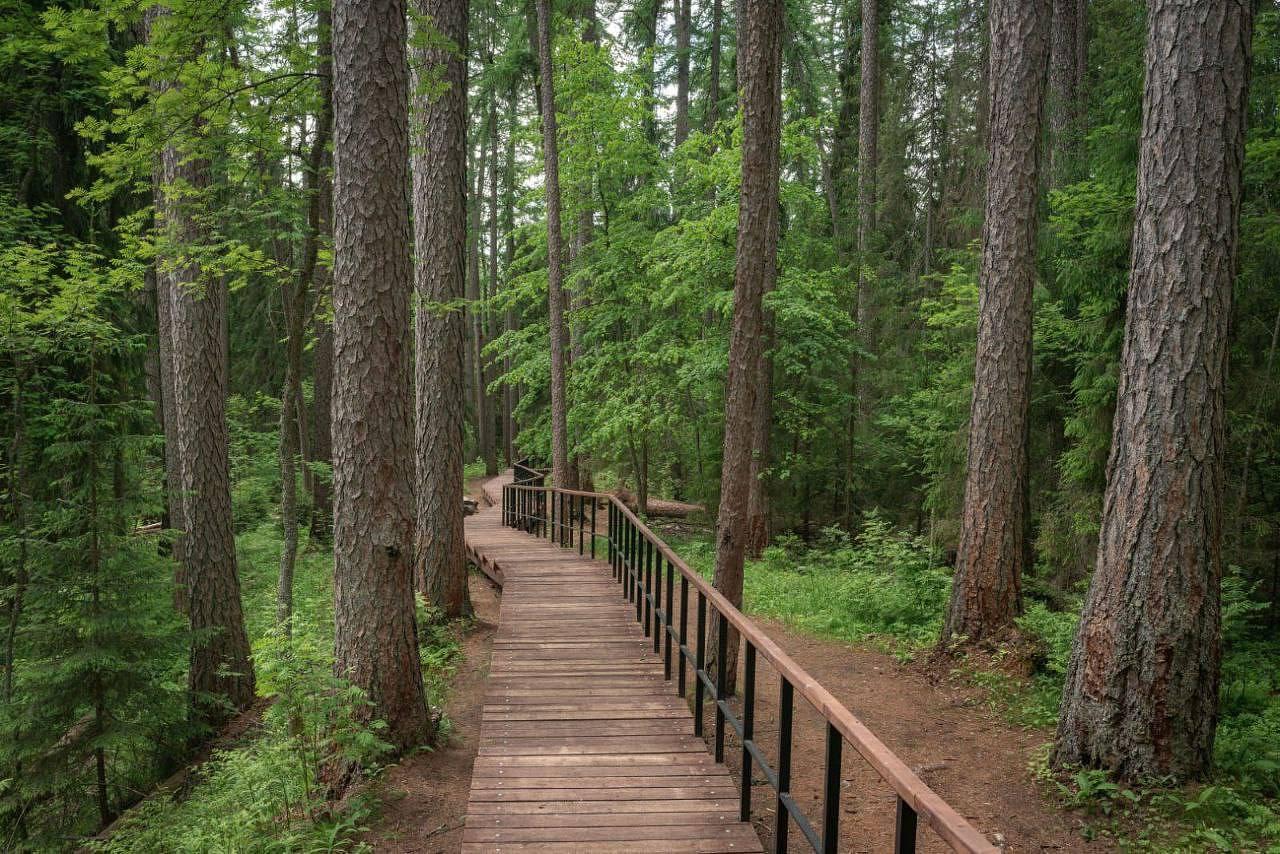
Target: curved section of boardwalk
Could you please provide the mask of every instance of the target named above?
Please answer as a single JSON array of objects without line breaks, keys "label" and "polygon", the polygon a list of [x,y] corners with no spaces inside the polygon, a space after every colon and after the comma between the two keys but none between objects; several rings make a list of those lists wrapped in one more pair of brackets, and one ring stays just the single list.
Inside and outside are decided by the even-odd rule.
[{"label": "curved section of boardwalk", "polygon": [[[489,506],[467,520],[466,541],[473,561],[503,586],[499,631],[495,639],[464,835],[463,852],[706,852],[761,852],[761,846],[751,826],[738,820],[738,791],[725,766],[714,762],[701,738],[694,737],[691,712],[663,680],[663,661],[652,653],[606,562],[594,561],[501,525],[499,508]],[[485,492],[499,491],[500,483],[491,481]]]}]

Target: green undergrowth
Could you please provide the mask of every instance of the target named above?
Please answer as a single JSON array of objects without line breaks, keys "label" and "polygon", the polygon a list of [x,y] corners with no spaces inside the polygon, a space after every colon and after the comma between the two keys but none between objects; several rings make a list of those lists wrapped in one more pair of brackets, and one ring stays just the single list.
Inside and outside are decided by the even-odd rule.
[{"label": "green undergrowth", "polygon": [[[321,769],[336,756],[359,762],[376,781],[386,746],[380,737],[381,722],[362,726],[353,715],[366,700],[359,690],[333,677],[332,551],[302,542],[295,577],[295,615],[292,637],[287,639],[274,627],[274,600],[281,541],[278,524],[270,521],[238,535],[237,544],[247,626],[251,636],[260,696],[272,698],[258,723],[198,767],[178,792],[153,796],[125,815],[106,842],[95,843],[93,849],[108,852],[205,852],[212,854],[251,852],[348,852],[370,850],[359,839],[378,806],[378,787],[359,787],[338,806],[327,802]],[[442,707],[451,678],[462,658],[457,625],[442,623],[436,615],[420,607],[420,636],[425,680],[433,709]],[[446,717],[439,722],[440,737],[447,738],[452,727]]]},{"label": "green undergrowth", "polygon": [[[1240,574],[1232,570],[1223,583],[1223,662],[1220,721],[1215,746],[1215,773],[1208,783],[1177,787],[1158,779],[1127,788],[1096,770],[1052,771],[1048,763],[1048,743],[1030,765],[1046,794],[1063,808],[1081,811],[1087,818],[1083,832],[1087,839],[1106,840],[1124,850],[1162,852],[1260,852],[1280,854],[1280,639],[1268,632],[1266,606],[1258,604]],[[778,620],[792,628],[835,641],[873,645],[905,660],[937,643],[952,574],[940,564],[927,542],[872,515],[855,537],[833,526],[811,545],[789,536],[779,536],[758,560],[747,561],[743,600],[748,613]],[[1053,734],[1078,617],[1080,598],[1069,600],[1064,611],[1029,596],[1014,641],[987,654],[959,659],[955,675],[976,686],[991,711],[1011,724]],[[711,578],[715,545],[710,532],[685,529],[669,531],[669,541],[697,572]]]}]

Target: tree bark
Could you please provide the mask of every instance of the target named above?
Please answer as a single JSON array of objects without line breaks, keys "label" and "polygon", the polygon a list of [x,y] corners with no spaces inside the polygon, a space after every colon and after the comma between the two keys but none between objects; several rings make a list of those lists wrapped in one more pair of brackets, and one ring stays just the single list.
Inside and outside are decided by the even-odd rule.
[{"label": "tree bark", "polygon": [[[487,298],[496,297],[499,288],[498,209],[498,131],[497,90],[491,92],[488,119],[489,168],[488,173],[488,285]],[[494,416],[494,408],[501,409],[501,402],[494,399],[486,388],[488,441],[483,450],[487,476],[498,475],[498,446],[501,428]],[[492,340],[498,332],[495,312],[486,312],[487,339]]]},{"label": "tree bark", "polygon": [[772,392],[772,359],[766,349],[768,340],[762,346],[758,359],[757,388],[757,401],[752,423],[752,442],[753,450],[751,460],[746,553],[750,557],[759,559],[770,540],[770,518],[768,484],[764,475],[769,465],[773,407]]},{"label": "tree bark", "polygon": [[1078,45],[1080,40],[1078,28],[1082,22],[1079,0],[1053,0],[1049,83],[1050,159],[1049,169],[1052,187],[1061,186],[1072,181],[1077,129],[1077,117],[1080,108],[1079,71],[1077,64],[1080,59]]},{"label": "tree bark", "polygon": [[1072,652],[1063,698],[1055,762],[1107,768],[1126,781],[1169,775],[1177,779],[1203,776],[1210,770],[1218,713],[1226,384],[1240,205],[1245,119],[1254,7],[1249,0],[1199,4],[1153,0],[1148,11],[1146,65],[1135,221],[1124,345],[1096,566]]},{"label": "tree bark", "polygon": [[[503,228],[505,234],[504,257],[504,269],[509,278],[515,252],[515,228],[514,199],[516,188],[516,158],[515,141],[519,128],[516,84],[513,78],[507,93],[507,137],[505,147],[503,204],[502,208]],[[514,383],[506,382],[503,386],[503,442],[508,466],[517,460],[515,410],[518,404],[517,392]],[[508,307],[505,316],[505,326],[508,331],[519,329],[519,318],[514,308]],[[510,372],[511,362],[508,358],[505,363],[506,371]]]},{"label": "tree bark", "polygon": [[412,286],[409,251],[408,171],[409,151],[405,8],[403,0],[338,0],[333,4],[335,156],[334,383],[333,419],[335,518],[335,673],[366,693],[370,704],[360,715],[387,723],[382,737],[401,753],[431,736],[417,638],[413,589],[414,506],[408,363],[409,300]]},{"label": "tree bark", "polygon": [[1031,371],[1032,299],[1034,286],[1038,180],[1050,16],[1049,0],[992,0],[990,12],[990,122],[986,214],[983,229],[977,347],[962,524],[955,575],[942,637],[944,645],[957,635],[976,643],[1006,628],[1021,609],[1020,584],[1022,572],[1030,562],[1028,456],[1028,430]]},{"label": "tree bark", "polygon": [[542,132],[548,242],[548,288],[551,364],[552,477],[556,486],[573,486],[573,477],[569,461],[567,422],[567,362],[568,348],[563,281],[564,240],[561,224],[561,196],[558,167],[558,137],[552,67],[550,0],[536,0],[539,64],[541,87]]},{"label": "tree bark", "polygon": [[677,147],[687,139],[690,127],[689,118],[690,48],[691,15],[692,17],[691,0],[673,0],[674,8],[676,43],[676,57],[677,61],[674,142]]},{"label": "tree bark", "polygon": [[722,8],[722,0],[712,0],[709,67],[708,101],[705,122],[705,131],[710,135],[720,119],[721,79],[721,65],[722,61],[721,50],[723,13]]},{"label": "tree bark", "polygon": [[[735,605],[741,608],[753,444],[753,423],[757,409],[757,380],[764,327],[762,301],[776,279],[779,220],[779,186],[781,106],[781,51],[784,10],[782,0],[742,0],[739,7],[739,85],[743,123],[743,147],[732,325],[726,385],[725,424],[720,500],[716,529],[715,587]],[[738,645],[736,633],[729,634],[726,672],[730,675],[726,690],[733,690]],[[712,643],[713,657],[718,647]]]},{"label": "tree bark", "polygon": [[[332,328],[323,310],[331,295],[331,269],[317,261],[314,268],[313,281],[315,291],[316,319],[313,324],[315,340],[313,351],[313,398],[311,459],[327,464],[332,463],[331,414],[333,371],[333,345]],[[317,11],[319,36],[317,72],[320,76],[321,110],[317,123],[317,143],[322,136],[325,144],[316,146],[319,158],[313,170],[315,175],[315,196],[310,209],[316,215],[312,231],[318,242],[322,237],[331,244],[333,235],[332,178],[333,97],[332,92],[332,14],[326,6]],[[332,536],[332,494],[330,477],[316,475],[311,479],[312,511],[310,530],[312,538],[327,543]]]},{"label": "tree bark", "polygon": [[449,619],[471,613],[463,526],[464,346],[463,314],[455,305],[463,296],[467,231],[466,156],[468,0],[416,0],[420,18],[433,21],[438,34],[451,44],[432,41],[415,49],[412,64],[416,76],[425,74],[445,85],[438,93],[415,78],[413,177],[417,309],[416,316],[416,400],[417,521],[415,555],[416,587]]},{"label": "tree bark", "polygon": [[[863,349],[870,353],[874,345],[871,332],[872,277],[868,275],[872,260],[871,240],[876,228],[876,181],[878,165],[879,82],[879,23],[878,0],[861,0],[861,58],[859,104],[858,193],[858,227],[857,231],[858,273],[856,320],[858,333]],[[869,416],[865,361],[856,360],[855,379],[856,412],[855,417],[855,433],[861,430]]]}]

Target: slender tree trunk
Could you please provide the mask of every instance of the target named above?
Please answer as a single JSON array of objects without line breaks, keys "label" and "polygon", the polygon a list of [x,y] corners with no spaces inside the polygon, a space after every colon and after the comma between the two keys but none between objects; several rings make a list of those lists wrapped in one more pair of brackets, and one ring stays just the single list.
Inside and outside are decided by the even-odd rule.
[{"label": "slender tree trunk", "polygon": [[[1248,488],[1256,445],[1258,431],[1250,430],[1247,440],[1241,470],[1240,484],[1235,506],[1234,519],[1234,535],[1232,545],[1238,552],[1243,546],[1244,519],[1248,508]],[[1266,390],[1270,388],[1277,349],[1280,344],[1280,311],[1274,319],[1267,355],[1264,362],[1263,377]],[[1255,407],[1255,419],[1261,412],[1262,402],[1267,396],[1259,393]]]},{"label": "slender tree trunk", "polygon": [[[201,724],[216,725],[226,716],[226,706],[209,698],[224,698],[232,709],[245,709],[255,698],[255,682],[242,610],[231,511],[229,454],[225,407],[228,390],[227,282],[202,270],[192,250],[205,240],[200,207],[211,186],[209,161],[171,147],[164,148],[154,174],[159,195],[156,206],[162,256],[158,264],[158,294],[166,299],[169,353],[173,408],[173,446],[184,533],[178,553],[183,569],[187,609],[192,635],[188,681],[193,703],[193,718]],[[165,14],[156,7],[147,13],[148,38],[153,38]],[[157,86],[157,95],[176,83],[166,82]],[[166,319],[164,309],[160,310],[162,330]]]},{"label": "slender tree trunk", "polygon": [[[725,423],[720,502],[716,528],[715,587],[735,605],[741,608],[753,445],[753,424],[757,411],[759,361],[764,329],[762,298],[773,286],[777,271],[781,106],[781,51],[784,11],[782,0],[741,0],[738,19],[740,108],[743,119],[743,147],[732,325],[726,385]],[[736,633],[729,634],[726,672],[730,675],[726,690],[732,690],[735,680],[738,643]]]},{"label": "slender tree trunk", "polygon": [[4,704],[12,703],[18,627],[21,621],[28,578],[28,537],[26,509],[26,493],[29,487],[26,475],[26,427],[24,394],[25,367],[15,352],[12,411],[12,435],[8,452],[8,484],[10,522],[18,540],[14,556],[13,589],[8,602],[8,622],[5,639],[4,660]]},{"label": "slender tree trunk", "polygon": [[334,356],[333,424],[335,513],[335,673],[366,693],[370,703],[359,715],[386,722],[382,737],[399,753],[425,741],[431,734],[418,646],[413,588],[413,452],[409,380],[409,303],[412,286],[409,246],[408,176],[409,151],[405,8],[403,0],[337,0],[333,5],[335,143]]},{"label": "slender tree trunk", "polygon": [[551,364],[552,477],[556,486],[573,486],[573,477],[569,461],[567,422],[567,365],[568,347],[563,280],[564,241],[561,223],[561,196],[558,167],[558,138],[551,58],[551,15],[550,0],[536,0],[538,48],[541,88],[542,131],[548,239],[548,287]]},{"label": "slender tree trunk", "polygon": [[[488,262],[489,280],[487,297],[496,297],[499,288],[498,211],[498,131],[497,90],[491,93],[488,120],[489,168],[488,172],[489,192],[488,228],[489,242]],[[498,475],[498,443],[500,427],[494,420],[494,403],[501,410],[501,402],[493,400],[486,389],[486,397],[489,401],[487,422],[488,428],[488,440],[485,450],[486,475],[494,476]],[[487,313],[487,322],[495,332],[488,336],[491,340],[496,331],[494,313]]]},{"label": "slender tree trunk", "polygon": [[689,110],[690,60],[691,0],[673,0],[675,21],[677,73],[677,86],[675,108],[674,144],[678,147],[687,139],[690,129]]},{"label": "slender tree trunk", "polygon": [[[466,64],[469,8],[467,0],[416,0],[420,19],[431,20],[448,45],[433,40],[415,49],[413,179],[416,273],[417,518],[415,558],[417,588],[449,619],[471,613],[463,525],[464,345],[463,314],[452,305],[463,296],[467,226],[466,188],[467,128]],[[425,85],[437,80],[445,84],[443,89]]]},{"label": "slender tree trunk", "polygon": [[[173,601],[175,611],[187,614],[187,588],[186,565],[183,555],[183,535],[186,522],[176,406],[174,335],[172,315],[172,273],[157,263],[155,271],[157,319],[157,343],[161,400],[161,419],[164,442],[164,452],[167,524],[179,532],[173,541],[172,553],[175,557]],[[157,228],[166,227],[164,163],[157,161],[153,174],[153,195]],[[148,12],[148,21],[154,13]]]},{"label": "slender tree trunk", "polygon": [[711,11],[710,54],[709,59],[709,77],[705,123],[705,131],[710,135],[720,120],[721,70],[722,56],[721,52],[723,15],[722,0],[712,0]]},{"label": "slender tree trunk", "polygon": [[1070,182],[1073,176],[1076,138],[1076,118],[1080,108],[1079,75],[1077,67],[1080,17],[1079,0],[1053,0],[1049,82],[1050,164],[1051,185],[1057,187]]},{"label": "slender tree trunk", "polygon": [[[504,260],[504,269],[508,278],[515,255],[514,212],[516,154],[515,141],[518,131],[517,92],[514,79],[507,92],[507,132],[504,167],[503,229],[505,233]],[[507,465],[513,465],[517,458],[516,447],[517,426],[515,422],[515,412],[517,404],[517,392],[514,383],[506,382],[503,386],[503,439]],[[514,308],[508,307],[505,316],[505,326],[508,331],[519,329],[519,319]],[[505,363],[506,373],[512,369],[509,357]]]},{"label": "slender tree trunk", "polygon": [[757,397],[752,419],[752,453],[750,465],[750,484],[749,491],[746,553],[749,557],[759,558],[769,543],[770,537],[768,484],[764,474],[769,467],[773,406],[773,375],[772,358],[768,351],[770,332],[766,316],[766,340],[762,342],[758,356],[756,381]]},{"label": "slender tree trunk", "polygon": [[991,59],[990,133],[986,212],[983,230],[978,335],[962,525],[952,593],[942,637],[944,644],[957,635],[975,643],[1004,630],[1021,610],[1020,584],[1023,571],[1030,561],[1028,431],[1032,352],[1032,319],[1041,130],[1050,22],[1050,0],[992,0],[990,13]]},{"label": "slender tree trunk", "polygon": [[1107,768],[1126,781],[1169,775],[1177,779],[1203,776],[1210,770],[1218,715],[1226,383],[1240,206],[1245,117],[1254,11],[1250,0],[1202,4],[1153,0],[1148,11],[1146,69],[1135,222],[1124,345],[1096,566],[1072,652],[1063,698],[1055,763]]},{"label": "slender tree trunk", "polygon": [[[316,308],[314,326],[313,370],[314,376],[311,459],[328,465],[332,464],[331,412],[333,381],[333,330],[325,309],[332,300],[332,271],[330,266],[317,263],[313,274]],[[332,140],[333,133],[332,14],[326,3],[318,8],[319,58],[317,70],[320,75],[321,106],[317,126],[317,144],[323,139],[325,144],[315,146],[319,157],[314,169],[316,195],[309,210],[315,216],[312,234],[332,244],[333,228]],[[331,540],[333,522],[331,477],[315,475],[312,479],[312,512],[310,531],[312,540],[327,543]]]},{"label": "slender tree trunk", "polygon": [[[879,103],[879,21],[878,0],[861,0],[861,59],[859,105],[858,196],[858,282],[856,312],[856,322],[861,345],[865,351],[872,352],[874,347],[871,312],[873,301],[871,268],[873,264],[872,237],[876,229]],[[859,360],[855,370],[856,413],[855,418],[855,434],[861,431],[869,417],[869,400],[865,361]]]},{"label": "slender tree trunk", "polygon": [[474,165],[474,185],[470,187],[469,210],[470,223],[467,234],[467,253],[466,296],[469,307],[471,379],[476,421],[478,450],[480,457],[487,460],[493,441],[483,353],[486,342],[481,287],[481,259],[480,244],[482,229],[483,190],[486,166],[486,139],[480,139],[477,144]]}]

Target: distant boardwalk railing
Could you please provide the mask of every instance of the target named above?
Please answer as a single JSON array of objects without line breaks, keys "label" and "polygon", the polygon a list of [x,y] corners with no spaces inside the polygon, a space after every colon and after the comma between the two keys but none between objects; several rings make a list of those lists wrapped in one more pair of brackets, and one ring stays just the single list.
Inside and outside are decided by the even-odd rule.
[{"label": "distant boardwalk railing", "polygon": [[[793,822],[815,851],[832,854],[838,851],[842,752],[847,741],[897,795],[895,853],[915,852],[919,817],[955,851],[994,854],[999,850],[919,778],[853,714],[788,655],[776,643],[693,570],[614,495],[512,483],[503,486],[502,523],[595,558],[599,541],[628,602],[634,602],[636,618],[653,644],[653,651],[664,655],[664,676],[671,681],[674,668],[676,691],[683,699],[687,688],[686,667],[691,668],[697,688],[693,693],[695,735],[702,736],[704,696],[709,695],[714,704],[715,761],[724,762],[726,725],[733,728],[741,743],[740,819],[751,821],[753,767],[759,770],[776,794],[774,852],[787,851],[789,824]],[[791,795],[794,702],[797,693],[827,722],[821,829],[816,828]],[[780,676],[776,767],[769,762],[755,737],[756,699],[756,664],[759,656],[771,664]],[[740,633],[744,646],[741,717],[737,716],[719,687],[725,684],[729,627]],[[715,677],[707,669],[708,618],[715,619]],[[689,589],[696,595],[691,650]],[[604,505],[601,521],[607,523],[603,531],[598,529],[597,508]]]}]

